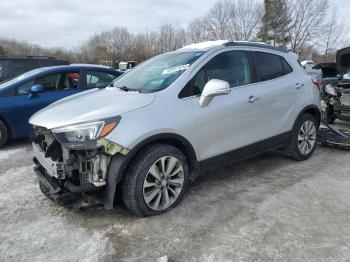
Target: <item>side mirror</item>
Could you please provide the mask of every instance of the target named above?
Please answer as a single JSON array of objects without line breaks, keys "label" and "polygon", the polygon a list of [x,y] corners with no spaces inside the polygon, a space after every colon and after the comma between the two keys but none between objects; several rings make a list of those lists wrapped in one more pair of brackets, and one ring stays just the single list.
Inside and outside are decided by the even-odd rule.
[{"label": "side mirror", "polygon": [[30,90],[30,94],[36,94],[44,92],[44,88],[43,85],[39,84],[35,85],[33,85]]},{"label": "side mirror", "polygon": [[207,106],[214,96],[226,95],[230,93],[231,92],[230,85],[227,81],[225,81],[217,79],[213,79],[209,81],[208,81],[204,87],[203,91],[200,97],[199,104],[201,106]]}]

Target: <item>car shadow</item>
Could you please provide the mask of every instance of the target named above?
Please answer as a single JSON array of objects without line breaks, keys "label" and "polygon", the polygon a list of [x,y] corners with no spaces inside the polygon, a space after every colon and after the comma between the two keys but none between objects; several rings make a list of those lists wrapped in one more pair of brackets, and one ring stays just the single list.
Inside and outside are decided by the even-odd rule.
[{"label": "car shadow", "polygon": [[4,146],[4,147],[0,149],[0,151],[5,150],[16,149],[25,147],[29,147],[31,144],[29,139],[10,139]]}]

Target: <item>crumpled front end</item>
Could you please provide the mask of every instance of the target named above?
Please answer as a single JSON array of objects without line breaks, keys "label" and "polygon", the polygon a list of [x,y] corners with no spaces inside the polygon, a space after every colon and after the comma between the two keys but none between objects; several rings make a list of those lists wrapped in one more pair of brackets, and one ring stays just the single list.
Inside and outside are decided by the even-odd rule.
[{"label": "crumpled front end", "polygon": [[[34,127],[34,138],[32,142],[35,166],[34,170],[39,180],[40,188],[45,195],[59,204],[69,207],[81,207],[95,205],[105,205],[108,200],[108,186],[107,184],[108,168],[113,156],[117,154],[124,157],[130,150],[103,138],[99,139],[93,142],[88,144],[86,148],[82,146],[74,149],[66,147],[59,142],[51,131],[42,127]],[[110,208],[111,203],[107,204]]]}]

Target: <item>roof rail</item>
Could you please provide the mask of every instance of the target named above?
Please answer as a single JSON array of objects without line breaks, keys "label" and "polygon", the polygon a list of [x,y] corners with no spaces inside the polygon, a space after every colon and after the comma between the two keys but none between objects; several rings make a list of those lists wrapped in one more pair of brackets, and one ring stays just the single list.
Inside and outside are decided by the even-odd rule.
[{"label": "roof rail", "polygon": [[284,52],[282,53],[287,53],[289,52],[286,48],[282,47],[275,46],[268,44],[257,42],[252,42],[236,41],[234,42],[228,42],[224,44],[225,47],[232,46],[243,46],[254,47],[270,49],[275,51]]},{"label": "roof rail", "polygon": [[1,58],[35,58],[42,59],[57,60],[55,57],[47,56],[36,56],[32,55],[34,56],[17,55],[12,55],[8,56],[5,55],[1,56],[0,57]]}]

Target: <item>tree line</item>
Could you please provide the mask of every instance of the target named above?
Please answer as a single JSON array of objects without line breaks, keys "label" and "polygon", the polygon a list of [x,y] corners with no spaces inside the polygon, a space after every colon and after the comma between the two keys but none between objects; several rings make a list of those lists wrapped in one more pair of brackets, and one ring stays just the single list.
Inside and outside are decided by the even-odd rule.
[{"label": "tree line", "polygon": [[337,8],[327,0],[266,0],[262,2],[258,0],[218,0],[204,17],[195,18],[185,27],[174,24],[163,24],[159,30],[135,34],[130,33],[127,28],[116,26],[110,30],[97,33],[79,46],[72,50],[60,48],[44,48],[38,45],[6,39],[0,39],[0,55],[47,55],[76,62],[105,64],[115,66],[120,61],[132,60],[137,62],[141,62],[157,54],[175,50],[187,44],[220,39],[250,41],[258,41],[286,47],[299,55],[301,59],[314,58],[318,62],[334,60],[334,50],[339,47],[350,43],[346,38],[347,28],[346,22],[339,19]]}]

